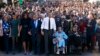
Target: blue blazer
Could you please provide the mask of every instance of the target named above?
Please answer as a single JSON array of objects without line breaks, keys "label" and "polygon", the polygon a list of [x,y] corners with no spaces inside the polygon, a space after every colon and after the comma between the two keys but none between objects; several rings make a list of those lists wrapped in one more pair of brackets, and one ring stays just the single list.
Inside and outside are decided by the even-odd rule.
[{"label": "blue blazer", "polygon": [[39,20],[38,19],[37,27],[35,27],[34,20],[31,20],[30,25],[30,31],[32,32],[32,36],[33,35],[37,33],[40,34],[41,32],[41,23],[43,23]]}]

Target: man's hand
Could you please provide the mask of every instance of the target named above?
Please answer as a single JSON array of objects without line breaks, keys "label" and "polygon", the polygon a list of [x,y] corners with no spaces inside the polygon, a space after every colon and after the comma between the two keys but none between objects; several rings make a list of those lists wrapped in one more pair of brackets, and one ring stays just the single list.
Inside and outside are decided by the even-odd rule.
[{"label": "man's hand", "polygon": [[32,35],[30,31],[27,33],[30,35]]},{"label": "man's hand", "polygon": [[56,30],[53,32],[56,33]]},{"label": "man's hand", "polygon": [[20,35],[20,33],[18,33],[18,38]]},{"label": "man's hand", "polygon": [[44,35],[44,33],[45,32],[41,31],[41,34]]}]

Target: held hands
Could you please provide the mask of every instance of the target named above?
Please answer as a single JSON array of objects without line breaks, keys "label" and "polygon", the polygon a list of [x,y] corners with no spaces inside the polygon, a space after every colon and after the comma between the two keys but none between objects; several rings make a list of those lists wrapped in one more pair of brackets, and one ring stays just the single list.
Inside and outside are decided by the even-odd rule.
[{"label": "held hands", "polygon": [[29,31],[28,34],[31,35],[33,34]]},{"label": "held hands", "polygon": [[[32,35],[30,31],[27,33],[30,35]],[[20,33],[18,33],[18,38],[20,35]]]},{"label": "held hands", "polygon": [[86,26],[91,27],[91,25],[89,24]]},{"label": "held hands", "polygon": [[45,32],[41,31],[41,34],[44,35],[44,33]]},{"label": "held hands", "polygon": [[76,36],[80,37],[80,36],[78,32],[74,33],[76,34]]},{"label": "held hands", "polygon": [[18,38],[20,35],[20,33],[18,33]]}]

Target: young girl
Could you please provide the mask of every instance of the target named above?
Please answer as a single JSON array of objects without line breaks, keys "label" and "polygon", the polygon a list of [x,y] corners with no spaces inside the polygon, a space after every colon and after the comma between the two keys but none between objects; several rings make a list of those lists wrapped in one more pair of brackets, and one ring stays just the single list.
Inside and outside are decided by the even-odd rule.
[{"label": "young girl", "polygon": [[60,50],[61,47],[63,50],[63,54],[65,54],[65,40],[69,38],[68,37],[62,29],[61,27],[58,27],[58,30],[54,35],[58,41],[57,46],[57,54],[59,54]]}]

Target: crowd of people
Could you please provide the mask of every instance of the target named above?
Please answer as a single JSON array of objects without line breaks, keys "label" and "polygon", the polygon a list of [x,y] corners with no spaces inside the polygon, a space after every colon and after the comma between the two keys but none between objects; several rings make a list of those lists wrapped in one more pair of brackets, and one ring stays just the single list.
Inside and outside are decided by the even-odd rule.
[{"label": "crowd of people", "polygon": [[[34,3],[28,2],[24,4],[21,6],[17,5],[13,6],[9,5],[10,6],[6,6],[3,8],[1,8],[0,13],[0,36],[2,40],[0,41],[2,42],[0,46],[3,46],[4,52],[8,54],[10,52],[12,52],[14,54],[20,49],[22,49],[25,55],[32,51],[33,54],[40,54],[44,53],[48,55],[49,54],[55,54],[53,53],[60,54],[60,51],[62,51],[63,54],[72,53],[76,53],[83,52],[87,49],[89,51],[91,51],[95,49],[96,43],[98,40],[98,45],[100,48],[100,39],[99,41],[100,33],[100,16],[99,18],[100,12],[100,6],[96,4],[92,4],[87,2],[74,1],[67,1],[61,2],[55,1],[57,2],[46,2],[42,4]],[[19,46],[23,48],[18,48]],[[22,46],[21,44],[22,42]],[[100,52],[100,49],[99,50]]]}]

